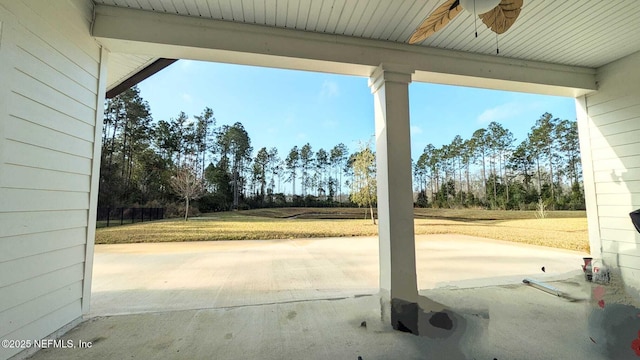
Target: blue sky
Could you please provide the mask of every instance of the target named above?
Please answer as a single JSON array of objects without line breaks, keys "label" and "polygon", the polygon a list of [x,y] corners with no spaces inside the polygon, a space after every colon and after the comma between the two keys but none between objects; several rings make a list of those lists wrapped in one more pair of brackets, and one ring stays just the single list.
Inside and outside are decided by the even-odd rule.
[{"label": "blue sky", "polygon": [[[181,110],[191,117],[200,114],[205,107],[212,107],[218,125],[241,122],[249,134],[255,152],[262,147],[277,147],[282,158],[294,145],[301,146],[309,142],[315,152],[321,148],[328,150],[342,141],[353,152],[360,142],[370,139],[374,132],[373,98],[367,85],[368,79],[329,74],[181,60],[139,84],[142,97],[148,101],[154,120],[176,118]],[[575,107],[573,98],[566,98],[421,83],[411,83],[410,88],[410,111],[412,131],[412,155],[415,160],[429,142],[437,147],[450,142],[457,134],[466,139],[477,129],[486,127],[491,121],[497,121],[513,132],[519,143],[543,112],[550,112],[557,118],[575,120]]]}]

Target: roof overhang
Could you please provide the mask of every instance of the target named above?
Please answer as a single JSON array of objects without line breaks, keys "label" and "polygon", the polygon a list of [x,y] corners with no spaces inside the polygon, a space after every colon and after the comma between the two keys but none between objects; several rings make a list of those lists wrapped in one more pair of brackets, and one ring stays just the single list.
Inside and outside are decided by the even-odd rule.
[{"label": "roof overhang", "polygon": [[189,59],[324,72],[368,77],[379,64],[397,64],[416,70],[412,80],[417,81],[576,97],[597,89],[596,69],[523,60],[391,42],[239,23],[125,8],[96,5],[93,36],[112,52],[137,54],[158,58]]},{"label": "roof overhang", "polygon": [[159,58],[148,65],[138,69],[133,73],[120,82],[107,87],[106,98],[109,99],[116,96],[158,72],[177,61],[177,59],[173,59]]}]

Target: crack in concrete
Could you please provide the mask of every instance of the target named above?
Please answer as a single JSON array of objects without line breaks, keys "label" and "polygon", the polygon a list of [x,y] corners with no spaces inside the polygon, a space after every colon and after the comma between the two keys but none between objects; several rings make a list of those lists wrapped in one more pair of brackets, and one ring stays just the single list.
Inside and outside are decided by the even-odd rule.
[{"label": "crack in concrete", "polygon": [[229,310],[241,308],[267,306],[271,305],[290,304],[311,302],[318,301],[337,301],[351,299],[355,299],[365,297],[376,296],[376,294],[355,294],[357,295],[339,297],[321,298],[307,299],[291,300],[279,301],[255,304],[249,304],[214,307],[204,307],[185,309],[140,312],[136,313],[126,313],[106,315],[96,316],[90,318],[91,320],[105,318],[121,316],[156,314],[160,314],[176,312],[196,311],[213,310]]}]

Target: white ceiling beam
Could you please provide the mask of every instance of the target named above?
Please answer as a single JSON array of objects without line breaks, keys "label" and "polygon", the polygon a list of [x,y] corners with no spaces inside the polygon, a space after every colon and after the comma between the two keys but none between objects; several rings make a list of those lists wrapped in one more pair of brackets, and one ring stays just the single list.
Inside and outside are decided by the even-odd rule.
[{"label": "white ceiling beam", "polygon": [[577,96],[596,90],[595,69],[521,60],[389,42],[279,28],[122,8],[96,5],[92,35],[112,52],[142,54],[157,57],[190,59],[325,72],[368,77],[378,65],[385,63],[404,65],[416,70],[412,80],[418,81],[567,96]]}]

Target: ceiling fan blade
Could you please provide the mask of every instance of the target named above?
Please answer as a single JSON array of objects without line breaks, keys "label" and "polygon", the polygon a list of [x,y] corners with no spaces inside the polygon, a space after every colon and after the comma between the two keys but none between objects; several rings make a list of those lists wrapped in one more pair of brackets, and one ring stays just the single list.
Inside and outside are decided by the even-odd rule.
[{"label": "ceiling fan blade", "polygon": [[412,44],[422,41],[444,27],[463,10],[459,4],[459,0],[448,0],[433,11],[421,24],[414,32],[408,42]]},{"label": "ceiling fan blade", "polygon": [[502,0],[495,8],[483,14],[479,15],[485,25],[494,32],[498,34],[501,34],[507,31],[515,22],[521,11],[523,4],[523,0]]}]

